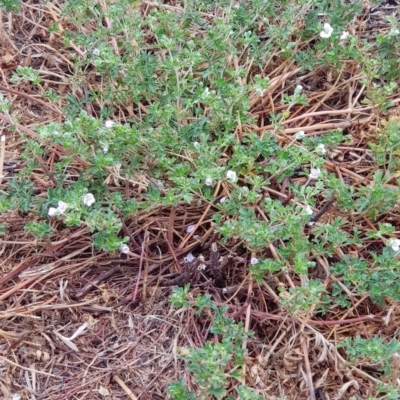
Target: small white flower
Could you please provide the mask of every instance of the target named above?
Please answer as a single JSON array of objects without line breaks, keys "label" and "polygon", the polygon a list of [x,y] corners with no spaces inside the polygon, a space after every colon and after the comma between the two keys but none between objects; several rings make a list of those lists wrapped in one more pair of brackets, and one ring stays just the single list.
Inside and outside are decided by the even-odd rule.
[{"label": "small white flower", "polygon": [[212,186],[212,179],[208,177],[207,177],[205,181],[205,185],[208,186]]},{"label": "small white flower", "polygon": [[53,217],[57,215],[59,211],[57,208],[51,207],[50,207],[48,211],[48,215],[51,217]]},{"label": "small white flower", "polygon": [[5,138],[6,139],[5,135],[2,135],[0,140],[2,141],[0,142],[5,142]]},{"label": "small white flower", "polygon": [[227,198],[228,197],[224,196],[218,201],[221,203],[225,203],[225,202]]},{"label": "small white flower", "polygon": [[100,53],[99,49],[95,48],[92,50],[92,55],[96,57],[100,55]]},{"label": "small white flower", "polygon": [[320,144],[316,147],[316,151],[320,154],[326,154],[326,149],[324,144]]},{"label": "small white flower", "polygon": [[305,207],[305,211],[308,215],[312,215],[313,213],[313,212],[312,208],[308,205]]},{"label": "small white flower", "polygon": [[56,130],[54,130],[53,133],[54,136],[58,136],[61,134]]},{"label": "small white flower", "polygon": [[299,84],[300,85],[297,85],[295,90],[299,92],[301,92],[303,90],[303,86]]},{"label": "small white flower", "polygon": [[186,233],[190,233],[194,231],[193,230],[195,229],[195,226],[193,225],[189,225],[186,229]]},{"label": "small white flower", "polygon": [[350,36],[349,32],[345,31],[344,31],[341,33],[340,40],[344,41],[345,40]]},{"label": "small white flower", "polygon": [[318,168],[311,168],[309,176],[310,179],[318,179],[321,173],[321,170]]},{"label": "small white flower", "polygon": [[164,182],[160,180],[156,180],[157,185],[162,189],[166,188],[165,187],[164,183],[162,183]]},{"label": "small white flower", "polygon": [[398,35],[400,34],[400,30],[398,29],[392,29],[389,34],[390,35]]},{"label": "small white flower", "polygon": [[204,96],[207,97],[209,96],[210,92],[208,87],[206,87],[204,91]]},{"label": "small white flower", "polygon": [[400,240],[396,239],[392,239],[389,243],[389,244],[392,249],[392,250],[396,252],[400,250]]},{"label": "small white flower", "polygon": [[298,131],[295,135],[295,138],[296,140],[300,140],[304,138],[305,136],[305,132],[302,130]]},{"label": "small white flower", "polygon": [[232,171],[233,170],[228,170],[226,174],[227,179],[232,181],[236,181],[237,180],[237,176],[236,172]]},{"label": "small white flower", "polygon": [[108,121],[105,121],[105,127],[108,128],[112,128],[115,124],[115,122],[110,120],[106,120]]},{"label": "small white flower", "polygon": [[95,203],[95,199],[92,193],[89,193],[84,196],[83,197],[83,201],[84,205],[85,205],[89,207]]},{"label": "small white flower", "polygon": [[200,145],[200,143],[196,141],[194,142],[193,143],[194,148],[195,147],[199,147]]},{"label": "small white flower", "polygon": [[250,261],[250,262],[252,265],[256,265],[258,263],[258,259],[256,257],[252,257]]},{"label": "small white flower", "polygon": [[124,244],[120,247],[120,249],[121,253],[126,254],[128,254],[130,250],[128,245]]},{"label": "small white flower", "polygon": [[187,254],[186,259],[187,262],[191,263],[195,258],[192,254],[191,252]]},{"label": "small white flower", "polygon": [[107,154],[106,153],[108,152],[109,148],[108,144],[104,144],[102,147],[102,149],[103,153]]},{"label": "small white flower", "polygon": [[58,210],[62,215],[65,212],[68,207],[68,204],[62,201],[59,201],[58,204]]},{"label": "small white flower", "polygon": [[333,31],[333,29],[329,23],[324,23],[323,28],[323,29],[320,33],[320,37],[323,38],[329,38],[331,35]]}]

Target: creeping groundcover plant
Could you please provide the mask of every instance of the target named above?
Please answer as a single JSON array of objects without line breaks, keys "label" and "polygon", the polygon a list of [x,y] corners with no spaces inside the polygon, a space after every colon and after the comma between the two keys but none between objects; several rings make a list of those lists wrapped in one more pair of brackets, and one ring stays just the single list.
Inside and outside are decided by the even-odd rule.
[{"label": "creeping groundcover plant", "polygon": [[[8,345],[1,359],[21,372],[6,396],[25,390],[40,399],[51,399],[56,387],[72,396],[99,396],[188,399],[294,399],[299,398],[400,399],[398,318],[400,314],[400,220],[399,15],[378,2],[333,0],[267,1],[200,0],[168,1],[102,0],[98,2],[69,0],[39,4],[0,1],[7,46],[2,60],[5,66],[0,94],[0,119],[8,127],[0,142],[1,189],[0,204],[4,267],[2,301],[16,328],[4,335]],[[71,337],[75,319],[89,329],[74,338],[73,347],[61,338]],[[35,351],[16,346],[25,344],[25,331],[32,332]],[[37,370],[44,374],[36,388],[29,374]],[[74,387],[68,378],[82,371],[82,378]],[[51,355],[40,347],[51,346]]]}]

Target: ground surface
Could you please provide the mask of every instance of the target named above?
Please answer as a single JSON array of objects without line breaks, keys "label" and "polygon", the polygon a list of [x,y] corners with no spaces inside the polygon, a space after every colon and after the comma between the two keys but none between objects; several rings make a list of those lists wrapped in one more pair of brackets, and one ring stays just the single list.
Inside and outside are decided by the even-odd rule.
[{"label": "ground surface", "polygon": [[[130,256],[94,251],[89,234],[82,229],[60,227],[49,241],[36,240],[23,226],[36,216],[14,212],[4,213],[0,218],[8,227],[1,240],[0,313],[0,397],[4,399],[165,399],[168,384],[182,377],[190,386],[190,377],[179,358],[178,347],[199,347],[209,338],[209,323],[189,310],[172,308],[168,299],[177,268],[189,251],[204,256],[206,264],[210,264],[213,242],[220,256],[230,257],[224,268],[229,296],[213,283],[200,285],[191,292],[208,291],[217,302],[230,304],[230,311],[237,320],[246,321],[256,335],[249,342],[245,368],[246,384],[267,398],[309,399],[309,379],[311,375],[317,400],[349,397],[366,398],[375,394],[377,372],[372,364],[364,368],[344,365],[342,355],[329,344],[357,333],[369,338],[377,334],[386,338],[399,338],[400,307],[394,302],[385,308],[374,305],[367,296],[357,298],[348,310],[336,311],[323,319],[310,315],[293,318],[277,308],[277,288],[286,278],[279,273],[263,285],[249,282],[244,261],[249,255],[233,243],[221,244],[210,223],[214,207],[208,203],[172,208],[160,208],[125,221],[124,231],[135,245]],[[25,165],[20,157],[21,133],[35,136],[34,130],[37,125],[64,120],[59,108],[37,97],[34,86],[11,83],[10,79],[17,66],[29,66],[47,72],[45,83],[61,95],[72,89],[63,80],[68,73],[70,48],[66,49],[58,35],[48,33],[47,28],[57,20],[67,28],[65,20],[60,18],[58,3],[27,2],[19,14],[3,13],[0,39],[1,71],[0,91],[12,104],[12,116],[20,118],[17,132],[10,131],[10,121],[4,113],[0,114],[2,131],[7,136],[3,169],[6,181]],[[337,113],[335,119],[328,113],[311,118],[304,114],[322,110],[319,102],[326,90],[351,96],[358,88],[357,80],[351,79],[338,89],[322,71],[301,83],[314,93],[314,103],[306,110],[300,108],[292,118],[299,117],[298,124],[309,124],[311,132],[325,123],[336,127],[345,126],[353,132],[354,142],[351,146],[339,148],[337,157],[326,161],[325,168],[354,183],[373,179],[366,137],[376,128],[377,120],[371,110]],[[370,12],[365,32],[378,26],[384,30],[382,15],[394,12],[389,3],[384,3],[381,8]],[[278,95],[280,86],[296,72],[288,69],[276,72],[269,98]],[[42,170],[31,173],[39,197],[45,195],[49,176]],[[327,281],[326,269],[329,261],[321,257],[319,267],[312,274]],[[268,106],[256,99],[252,106],[254,114],[269,115]],[[344,215],[350,225],[364,229],[372,222]],[[271,189],[270,194],[289,199],[284,183]],[[340,213],[334,206],[322,216],[328,220]],[[197,225],[196,235],[186,235],[184,226]],[[398,210],[387,216],[399,228]],[[396,105],[389,111],[393,115],[399,114],[399,98],[393,97]],[[286,134],[296,131],[296,127],[288,123]],[[51,169],[51,155],[45,162],[45,168]],[[81,334],[68,341],[82,326]],[[219,185],[216,190],[222,195],[225,189]],[[282,135],[281,144],[291,140]],[[398,370],[394,370],[392,378],[395,383]],[[143,2],[143,13],[150,7]],[[54,147],[53,154],[63,151]],[[273,246],[267,250],[273,256]]]}]

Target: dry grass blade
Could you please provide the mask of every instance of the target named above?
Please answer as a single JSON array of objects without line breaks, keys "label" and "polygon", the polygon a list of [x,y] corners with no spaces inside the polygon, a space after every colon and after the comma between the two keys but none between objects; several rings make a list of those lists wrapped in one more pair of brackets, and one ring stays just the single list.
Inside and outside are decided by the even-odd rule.
[{"label": "dry grass blade", "polygon": [[[387,342],[399,336],[400,307],[387,296],[382,300],[388,307],[372,302],[369,288],[360,292],[346,281],[349,271],[357,268],[355,260],[368,263],[371,275],[385,269],[371,255],[384,252],[385,240],[378,233],[388,222],[394,227],[393,238],[400,233],[399,205],[375,218],[367,213],[352,213],[339,204],[347,196],[332,189],[334,178],[356,190],[373,191],[378,186],[374,177],[377,167],[373,146],[385,141],[387,119],[380,101],[372,101],[362,67],[353,60],[345,60],[338,69],[319,64],[307,72],[293,56],[302,46],[311,50],[319,49],[318,32],[306,32],[300,41],[292,41],[297,27],[306,22],[299,18],[283,32],[280,46],[269,42],[286,2],[263,2],[279,9],[279,18],[252,16],[254,27],[241,31],[229,23],[254,2],[231,2],[228,8],[212,2],[146,1],[123,3],[127,15],[139,16],[135,41],[130,39],[126,28],[115,16],[119,1],[86,2],[72,7],[68,16],[62,14],[63,2],[22,2],[20,12],[0,12],[0,93],[10,106],[1,110],[0,165],[0,204],[28,162],[22,148],[32,146],[34,166],[28,175],[32,204],[39,204],[40,212],[12,210],[0,214],[0,226],[8,225],[0,242],[0,398],[28,400],[102,399],[161,400],[167,398],[167,386],[181,378],[191,391],[199,388],[179,357],[186,351],[221,342],[221,335],[212,334],[212,309],[197,315],[193,306],[204,293],[253,335],[241,342],[246,352],[240,381],[266,399],[312,400],[378,397],[377,385],[399,385],[400,360],[397,353],[390,358],[392,372],[384,378],[378,364],[358,362],[352,365],[337,344],[346,338],[383,336]],[[95,206],[109,203],[122,227],[117,237],[126,237],[129,252],[95,250],[90,222],[78,228],[63,218],[47,218],[50,200],[80,184],[85,191],[97,167],[102,173]],[[343,219],[342,232],[352,239],[357,234],[361,241],[335,246],[334,250],[300,250],[291,255],[289,235],[281,234],[252,249],[250,239],[239,228],[229,237],[221,229],[251,215],[248,232],[257,237],[264,225],[271,231],[299,215],[288,215],[277,223],[274,219],[287,205],[303,209],[309,200],[313,215],[294,234],[304,246],[317,243],[319,227]],[[383,47],[390,36],[393,10],[386,0],[372,8],[366,0],[349,33],[376,46],[375,29]],[[319,166],[331,179],[330,193],[319,190],[320,182],[308,179],[305,172],[313,167],[314,157],[304,162],[280,158],[275,153],[293,151],[300,160],[306,147],[312,153],[318,140],[330,140],[339,129],[345,139],[327,151]],[[178,73],[181,61],[173,58],[185,47],[213,39],[218,26],[228,29],[222,43],[231,45],[232,54],[199,63],[195,57]],[[58,144],[50,134],[42,141],[40,127],[75,123],[82,108],[101,125],[92,137],[85,138],[86,129],[70,129],[79,140],[68,146]],[[129,126],[132,150],[126,165],[106,147],[96,153],[96,136],[104,128],[115,144]],[[306,310],[292,312],[284,299],[312,280],[320,284],[316,302]],[[142,200],[153,189],[163,199],[183,192],[179,174],[190,175],[190,184],[205,183],[198,191],[188,188],[191,197],[142,207]],[[163,135],[172,137],[165,150],[172,167],[162,172],[156,162],[160,154],[151,154],[146,146],[152,138],[160,142]],[[225,144],[220,123],[214,122],[212,103],[226,97],[222,113],[236,116]],[[189,306],[174,310],[168,299],[174,285],[190,284]],[[170,69],[175,73],[173,105],[164,102],[163,83]],[[258,282],[250,271],[254,254],[269,263]],[[386,161],[383,188],[398,189],[398,170],[390,171]],[[33,69],[40,78],[40,84],[13,76],[19,66]],[[52,232],[35,238],[26,226],[45,220]],[[286,96],[301,84],[306,101],[287,106]],[[400,99],[397,88],[390,96],[392,121],[399,121]],[[344,307],[338,294],[328,310],[323,309],[324,293],[341,292],[348,302]],[[351,259],[351,269],[336,277],[332,268],[342,259]],[[197,123],[182,149],[173,147],[191,123]],[[202,136],[210,124],[208,158],[202,159]],[[248,56],[250,47],[266,49],[271,45],[270,57]],[[235,93],[230,105],[229,95],[214,92],[219,80]],[[311,261],[306,273],[296,270],[297,255]],[[345,44],[336,31],[329,42],[332,50]],[[237,168],[237,180],[221,179],[228,168]],[[245,93],[246,113],[232,103]],[[208,174],[218,176],[209,187],[197,160]],[[87,140],[91,155],[73,151]],[[128,72],[131,65],[140,69],[133,85]],[[203,100],[185,100],[185,91],[198,94]],[[132,140],[143,124],[148,129],[142,138]],[[330,18],[331,11],[317,14],[318,23]],[[268,80],[268,85],[256,91],[257,78]],[[227,394],[238,397],[233,378]],[[224,73],[214,72],[212,63],[224,65]],[[263,204],[276,201],[276,206],[269,214]],[[229,209],[226,203],[238,201],[244,206]],[[183,90],[183,81],[194,79],[194,85]],[[156,59],[171,63],[157,70]],[[261,183],[257,196],[252,196],[258,177]],[[389,157],[398,158],[398,141]],[[111,130],[103,120],[119,121]],[[129,204],[129,213],[122,212],[119,204]],[[378,87],[382,78],[378,75],[371,81]],[[175,161],[186,163],[182,174]],[[154,117],[162,108],[161,123]],[[175,35],[172,21],[180,26]],[[300,141],[295,136],[301,130],[304,134]],[[266,149],[270,138],[274,149]],[[86,207],[81,215],[96,208]],[[296,185],[305,189],[298,195]],[[245,152],[244,161],[236,155]],[[216,152],[219,160],[210,162]],[[102,190],[111,196],[104,200]]]},{"label": "dry grass blade", "polygon": [[137,400],[137,398],[132,392],[118,376],[119,375],[114,375],[113,378],[121,387],[129,398],[132,400]]}]

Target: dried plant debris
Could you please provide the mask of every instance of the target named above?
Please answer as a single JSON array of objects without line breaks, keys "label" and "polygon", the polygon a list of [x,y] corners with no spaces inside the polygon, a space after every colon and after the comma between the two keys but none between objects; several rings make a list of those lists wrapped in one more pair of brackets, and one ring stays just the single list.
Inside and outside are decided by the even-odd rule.
[{"label": "dried plant debris", "polygon": [[121,399],[309,399],[313,400],[400,399],[399,381],[400,261],[399,173],[400,167],[399,26],[399,4],[395,1],[367,2],[269,1],[131,1],[123,0],[27,2],[0,0],[0,245],[0,398],[10,400]]}]

